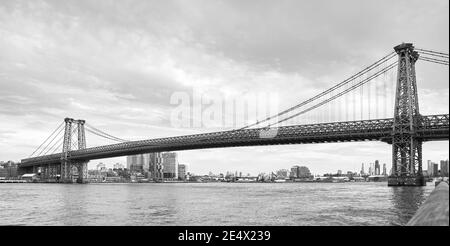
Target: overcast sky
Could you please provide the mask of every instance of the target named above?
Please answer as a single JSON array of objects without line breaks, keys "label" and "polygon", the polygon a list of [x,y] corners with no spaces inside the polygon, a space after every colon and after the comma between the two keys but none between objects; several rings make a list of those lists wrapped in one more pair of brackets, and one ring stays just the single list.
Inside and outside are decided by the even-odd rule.
[{"label": "overcast sky", "polygon": [[[174,92],[191,92],[195,89],[205,93],[236,97],[245,93],[273,92],[280,98],[279,107],[283,109],[300,102],[341,81],[390,52],[394,46],[403,42],[412,42],[417,47],[445,52],[449,52],[449,4],[447,0],[418,0],[264,1],[214,1],[210,0],[168,1],[18,1],[0,0],[0,160],[19,160],[28,156],[60,123],[64,117],[84,119],[92,125],[118,137],[133,139],[144,139],[212,131],[218,129],[181,128],[171,127],[170,114],[175,106],[169,103]],[[313,173],[335,172],[339,169],[359,171],[362,162],[368,163],[378,159],[390,168],[391,146],[378,142],[274,146],[179,151],[179,162],[188,164],[189,171],[196,173],[239,171],[255,174],[298,165],[307,165]],[[429,64],[419,61],[416,68],[421,114],[449,113],[449,94],[448,66]],[[428,143],[424,145],[424,160],[448,159],[448,141]],[[88,135],[87,147],[110,143]],[[109,164],[126,161],[124,157],[100,161]],[[99,160],[90,161],[89,167],[93,168]]]}]

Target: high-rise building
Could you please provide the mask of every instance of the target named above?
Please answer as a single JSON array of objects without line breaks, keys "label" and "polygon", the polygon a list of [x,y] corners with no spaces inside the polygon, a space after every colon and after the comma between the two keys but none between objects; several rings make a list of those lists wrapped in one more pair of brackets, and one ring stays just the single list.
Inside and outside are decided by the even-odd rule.
[{"label": "high-rise building", "polygon": [[427,163],[427,172],[429,177],[433,177],[434,175],[434,166],[431,160],[428,160]]},{"label": "high-rise building", "polygon": [[136,172],[143,172],[143,160],[142,155],[133,155],[131,156],[127,156],[127,169],[131,172],[135,173]]},{"label": "high-rise building", "polygon": [[439,168],[437,163],[433,163],[433,176],[436,177],[439,175]]},{"label": "high-rise building", "polygon": [[362,163],[362,165],[361,169],[360,174],[363,175],[365,174],[364,167],[364,163]]},{"label": "high-rise building", "polygon": [[338,176],[341,176],[342,174],[342,170],[338,170],[337,172]]},{"label": "high-rise building", "polygon": [[375,160],[374,171],[375,169],[375,175],[380,175],[380,165],[378,160]]},{"label": "high-rise building", "polygon": [[449,175],[449,161],[447,160],[441,160],[440,163],[441,176],[444,177],[448,177]]},{"label": "high-rise building", "polygon": [[149,173],[148,177],[152,179],[159,180],[161,180],[163,177],[163,170],[162,155],[160,152],[156,152],[154,153],[150,153],[149,156]]},{"label": "high-rise building", "polygon": [[387,170],[386,163],[384,163],[383,166],[383,171],[382,175],[385,176],[387,176]]},{"label": "high-rise building", "polygon": [[178,167],[178,178],[182,180],[186,180],[187,166],[184,164],[179,164]]},{"label": "high-rise building", "polygon": [[293,166],[291,169],[289,177],[292,178],[308,178],[312,176],[308,167],[304,166]]},{"label": "high-rise building", "polygon": [[168,179],[178,179],[178,168],[177,157],[177,153],[173,152],[165,152],[167,153],[162,153],[163,176],[163,178]]}]

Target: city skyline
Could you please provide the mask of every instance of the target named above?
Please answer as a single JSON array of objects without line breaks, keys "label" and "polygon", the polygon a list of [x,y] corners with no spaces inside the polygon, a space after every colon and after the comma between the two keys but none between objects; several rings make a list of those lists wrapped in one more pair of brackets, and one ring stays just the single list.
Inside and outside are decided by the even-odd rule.
[{"label": "city skyline", "polygon": [[[12,2],[4,1],[0,6],[0,51],[3,55],[0,59],[0,159],[19,161],[30,154],[64,117],[82,118],[116,136],[129,139],[144,139],[216,131],[224,128],[178,128],[170,126],[170,113],[175,107],[170,101],[172,93],[199,91],[206,94],[236,97],[246,93],[275,92],[280,99],[280,110],[293,105],[333,85],[384,54],[401,42],[412,42],[419,47],[429,47],[448,52],[448,2],[434,0],[432,4],[421,1],[408,1],[409,9],[407,13],[398,10],[406,3],[385,1],[363,4],[359,1],[349,1],[358,11],[350,10],[337,2],[324,7],[319,3],[304,4],[295,2],[278,5],[268,2],[260,2],[256,11],[254,5],[238,2],[210,2],[194,1],[187,4],[180,1],[152,4],[147,3],[125,4],[119,9],[105,2],[95,6],[83,1],[72,8],[54,1]],[[210,169],[233,170],[254,173],[258,170],[267,171],[304,163],[316,174],[338,170],[357,170],[364,159],[377,159],[391,167],[391,145],[376,142],[246,147],[184,151],[177,152],[181,161],[190,164],[192,172],[207,173]],[[417,62],[417,76],[421,114],[448,113],[448,73],[423,62]],[[424,143],[423,160],[439,160],[448,158],[448,141]],[[332,11],[346,12],[347,18],[339,18],[334,22],[326,21],[320,17],[337,15]],[[105,144],[98,139],[87,138],[87,147]],[[217,22],[218,17],[231,14],[236,18],[228,22]],[[101,161],[109,165],[126,161],[124,157]],[[312,21],[321,28],[307,28]],[[413,21],[415,25],[405,26],[405,20]],[[198,12],[198,8],[211,11]],[[387,23],[392,27],[384,29]],[[264,13],[263,18],[256,13]]]},{"label": "city skyline", "polygon": [[[379,162],[379,160],[374,160],[372,161],[362,162],[359,170],[353,169],[344,170],[344,172],[350,172],[359,174],[372,175],[389,175],[391,170],[388,168],[386,163]],[[241,169],[237,170],[228,170],[224,171],[210,170],[206,173],[195,173],[190,170],[190,164],[184,163],[183,164],[176,159],[177,165],[185,168],[189,167],[188,173],[199,175],[204,175],[213,173],[214,175],[237,172],[243,173]],[[449,158],[441,160],[438,160],[438,162],[433,162],[433,160],[427,160],[424,162],[423,169],[429,175],[430,164],[433,164],[437,166],[437,170],[441,171],[443,162],[446,163],[448,170],[448,164]],[[253,176],[263,173],[268,174],[272,173],[276,174],[278,172],[283,170],[289,173],[289,169],[293,167],[304,166],[310,168],[307,164],[300,164],[296,163],[289,167],[283,167],[280,169],[273,170],[266,172],[259,171],[255,173],[243,172],[244,173],[249,174]],[[129,162],[125,165],[120,163],[110,164],[112,165],[106,165],[102,162],[97,162],[99,163],[95,165],[97,170],[99,165],[104,166],[111,169],[115,169],[119,164],[123,168],[127,167],[129,170]],[[343,170],[339,169],[331,170],[326,172],[320,173],[311,172],[312,175],[316,176],[320,176],[326,174],[333,174]],[[376,167],[377,161],[379,164],[378,174],[375,169],[370,169]],[[127,156],[127,161],[130,157],[132,156]],[[91,171],[96,169],[90,168]],[[444,176],[448,174],[446,172]]]}]

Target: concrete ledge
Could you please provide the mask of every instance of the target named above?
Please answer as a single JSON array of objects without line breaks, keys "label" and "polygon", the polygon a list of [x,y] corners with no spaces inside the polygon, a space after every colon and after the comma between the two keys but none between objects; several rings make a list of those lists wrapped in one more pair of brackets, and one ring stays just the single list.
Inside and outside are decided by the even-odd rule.
[{"label": "concrete ledge", "polygon": [[413,217],[407,224],[407,226],[449,226],[449,185],[445,182],[441,182],[433,191],[427,199],[422,205]]}]

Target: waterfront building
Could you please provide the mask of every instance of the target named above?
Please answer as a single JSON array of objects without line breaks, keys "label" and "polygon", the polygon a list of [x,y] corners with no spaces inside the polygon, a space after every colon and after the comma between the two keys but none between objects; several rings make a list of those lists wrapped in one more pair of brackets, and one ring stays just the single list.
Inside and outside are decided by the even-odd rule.
[{"label": "waterfront building", "polygon": [[433,177],[434,175],[434,168],[433,164],[431,160],[428,160],[427,163],[427,172],[429,177]]},{"label": "waterfront building", "polygon": [[338,176],[341,176],[342,174],[342,170],[338,170],[337,173]]},{"label": "waterfront building", "polygon": [[131,171],[129,172],[135,173],[139,173],[144,174],[148,172],[149,171],[150,155],[151,154],[141,154],[137,155],[127,156],[127,169]]},{"label": "waterfront building", "polygon": [[301,178],[308,178],[312,176],[308,167],[304,166],[300,166],[300,168],[298,170],[298,177]]},{"label": "waterfront building", "polygon": [[149,156],[149,171],[148,178],[150,178],[156,180],[161,180],[163,177],[163,165],[162,154],[158,152],[154,152],[156,153],[150,153]]},{"label": "waterfront building", "polygon": [[378,160],[375,160],[374,168],[375,172],[375,175],[380,175],[380,165]]},{"label": "waterfront building", "polygon": [[450,176],[449,175],[449,173],[448,160],[441,160],[440,163],[441,176],[446,177]]},{"label": "waterfront building", "polygon": [[439,176],[439,168],[437,163],[433,163],[433,177],[435,177]]},{"label": "waterfront building", "polygon": [[114,164],[113,168],[114,167],[113,169],[124,169],[124,165],[120,163],[115,163],[117,164]]},{"label": "waterfront building", "polygon": [[163,174],[163,178],[168,179],[178,179],[178,168],[177,157],[177,153],[173,152],[165,152],[167,153],[162,153],[162,158]]},{"label": "waterfront building", "polygon": [[387,170],[386,163],[384,163],[383,166],[383,171],[382,175],[385,176],[387,176]]},{"label": "waterfront building", "polygon": [[309,168],[304,166],[293,166],[289,175],[290,178],[308,178],[312,176],[310,170],[309,172]]},{"label": "waterfront building", "polygon": [[291,168],[290,174],[290,178],[308,178],[312,176],[308,167],[304,166],[298,166],[296,165]]},{"label": "waterfront building", "polygon": [[[178,167],[178,179],[182,180],[186,180],[186,176],[187,166],[184,164],[179,164]],[[222,174],[221,174],[222,176],[224,175]]]},{"label": "waterfront building", "polygon": [[282,170],[278,170],[276,173],[276,176],[279,178],[288,178],[289,176],[289,170],[285,169],[280,169]]},{"label": "waterfront building", "polygon": [[101,162],[97,164],[96,167],[99,172],[106,171],[106,165],[103,163]]},{"label": "waterfront building", "polygon": [[362,165],[360,173],[361,176],[365,175],[364,167],[364,163],[362,163]]}]

